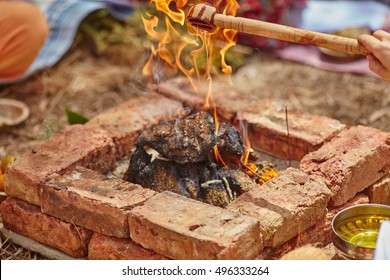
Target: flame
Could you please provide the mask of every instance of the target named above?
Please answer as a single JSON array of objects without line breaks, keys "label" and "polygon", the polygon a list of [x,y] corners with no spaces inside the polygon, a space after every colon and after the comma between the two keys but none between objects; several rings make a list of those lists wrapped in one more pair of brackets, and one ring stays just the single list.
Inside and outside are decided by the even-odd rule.
[{"label": "flame", "polygon": [[241,112],[239,112],[238,111],[237,116],[239,120],[239,127],[245,146],[245,150],[243,155],[241,158],[241,163],[246,166],[250,167],[249,164],[249,158],[251,150],[251,145],[248,133],[248,126],[246,122],[244,122],[240,115],[241,115]]},{"label": "flame", "polygon": [[[176,70],[180,70],[189,80],[195,90],[197,90],[194,79],[208,79],[208,90],[204,105],[202,109],[208,109],[213,108],[216,130],[218,135],[219,125],[216,109],[212,97],[212,76],[221,73],[230,75],[232,72],[232,68],[226,61],[226,54],[229,49],[236,44],[236,37],[237,31],[217,28],[212,32],[208,32],[202,31],[186,22],[185,19],[187,13],[192,6],[201,2],[197,0],[192,1],[184,0],[151,0],[149,5],[155,9],[154,15],[149,11],[143,19],[145,30],[152,39],[151,54],[142,71],[144,75],[153,75],[153,63],[156,58],[163,61],[170,67]],[[239,6],[236,0],[218,0],[213,5],[219,8],[223,8],[221,13],[234,16]],[[216,161],[224,163],[216,145],[214,151]],[[215,65],[214,60],[219,56],[220,69]],[[225,42],[225,46],[219,47],[217,42]]]},{"label": "flame", "polygon": [[[165,64],[175,70],[181,71],[188,79],[197,92],[195,79],[208,81],[208,89],[204,104],[202,109],[208,110],[212,107],[215,123],[215,133],[218,134],[219,128],[219,121],[215,104],[212,97],[212,90],[213,76],[218,75],[222,73],[228,75],[232,75],[232,68],[226,61],[226,54],[230,48],[236,45],[237,30],[225,29],[217,28],[211,32],[207,32],[199,29],[187,23],[185,19],[188,12],[191,7],[205,1],[195,0],[150,0],[150,9],[142,19],[144,24],[146,33],[151,37],[152,43],[150,48],[151,54],[142,71],[144,75],[153,75],[155,60],[165,62]],[[275,175],[271,172],[260,176],[256,173],[257,167],[254,163],[249,162],[249,157],[251,149],[249,138],[245,130],[244,137],[246,148],[245,153],[241,160],[244,170],[249,176],[258,178],[260,183],[266,181]],[[235,0],[220,0],[209,1],[222,14],[235,16],[240,4]],[[220,154],[217,145],[213,147],[216,161],[227,166]]]},{"label": "flame", "polygon": [[259,165],[249,160],[252,150],[250,141],[248,133],[248,126],[246,122],[243,122],[240,116],[240,112],[238,112],[239,124],[239,128],[241,132],[242,137],[245,144],[245,150],[243,155],[240,160],[241,165],[243,170],[246,174],[252,178],[256,178],[256,182],[261,185],[275,177],[279,174],[279,171],[269,167],[267,168],[258,168],[263,166]]},{"label": "flame", "polygon": [[[236,44],[236,37],[237,31],[217,28],[212,32],[204,32],[189,24],[185,21],[186,15],[190,7],[201,2],[197,0],[150,0],[150,8],[156,10],[147,12],[143,19],[145,30],[154,43],[151,47],[151,55],[143,70],[144,75],[153,75],[153,59],[158,58],[174,69],[179,70],[185,74],[195,88],[194,78],[202,79],[206,78],[211,82],[211,76],[221,73],[228,74],[232,74],[232,68],[226,61],[226,54],[229,49]],[[234,16],[239,6],[236,0],[219,0],[212,4],[216,7],[223,8],[222,13]],[[211,86],[210,88],[204,106],[211,106]],[[219,56],[220,70],[214,63],[214,57]],[[225,42],[224,47],[217,46],[216,42]]]},{"label": "flame", "polygon": [[[245,144],[245,149],[244,153],[241,158],[241,163],[244,168],[243,171],[249,175],[251,177],[256,176],[257,174],[257,167],[255,163],[249,161],[249,157],[251,152],[251,145],[250,140],[248,134],[248,129],[247,124],[242,122],[240,117],[240,124],[241,134],[243,138],[243,140]],[[237,113],[240,114],[240,113],[241,112]]]},{"label": "flame", "polygon": [[272,169],[267,171],[259,178],[257,182],[261,185],[275,177],[280,173],[276,170]]}]

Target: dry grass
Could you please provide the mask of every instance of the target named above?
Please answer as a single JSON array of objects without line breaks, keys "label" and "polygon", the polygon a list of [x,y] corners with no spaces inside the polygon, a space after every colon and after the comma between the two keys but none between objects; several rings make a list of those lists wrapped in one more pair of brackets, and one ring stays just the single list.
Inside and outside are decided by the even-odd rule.
[{"label": "dry grass", "polygon": [[30,251],[13,243],[7,239],[5,239],[0,236],[0,259],[3,260],[34,260],[45,259],[45,258],[38,254]]}]

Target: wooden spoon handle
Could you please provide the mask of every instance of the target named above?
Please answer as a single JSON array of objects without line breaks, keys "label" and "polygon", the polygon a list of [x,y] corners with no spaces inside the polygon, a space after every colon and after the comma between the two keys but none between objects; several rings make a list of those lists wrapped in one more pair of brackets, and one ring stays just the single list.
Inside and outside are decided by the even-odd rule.
[{"label": "wooden spoon handle", "polygon": [[283,25],[245,18],[229,16],[221,14],[215,14],[213,20],[215,26],[236,30],[240,32],[257,35],[280,40],[302,44],[306,44],[344,52],[354,54],[361,54],[366,55],[371,53],[355,39],[340,36],[317,32],[305,30]]}]

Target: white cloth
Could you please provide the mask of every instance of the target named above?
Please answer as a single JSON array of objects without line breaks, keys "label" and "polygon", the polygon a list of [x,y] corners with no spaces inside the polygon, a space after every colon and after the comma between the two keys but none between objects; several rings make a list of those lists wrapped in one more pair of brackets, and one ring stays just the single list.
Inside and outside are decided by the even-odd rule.
[{"label": "white cloth", "polygon": [[377,239],[375,252],[374,259],[377,260],[390,260],[390,221],[383,221],[380,227],[380,229],[378,235],[378,239]]},{"label": "white cloth", "polygon": [[372,30],[376,30],[382,28],[384,22],[387,14],[390,10],[389,6],[385,5],[385,4],[373,1],[318,1],[308,0],[307,6],[302,15],[302,24],[300,27],[304,29],[323,32],[333,32],[348,27],[367,27]]}]

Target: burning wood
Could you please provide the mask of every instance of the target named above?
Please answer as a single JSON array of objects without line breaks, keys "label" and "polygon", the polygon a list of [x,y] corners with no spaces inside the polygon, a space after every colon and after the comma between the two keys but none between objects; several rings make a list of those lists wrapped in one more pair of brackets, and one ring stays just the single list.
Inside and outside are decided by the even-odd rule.
[{"label": "burning wood", "polygon": [[200,112],[183,119],[177,119],[167,123],[152,127],[142,133],[136,143],[137,146],[147,146],[153,148],[165,158],[181,164],[192,163],[203,161],[207,156],[212,148],[217,144],[217,137],[215,133],[215,127],[213,118],[207,112]]},{"label": "burning wood", "polygon": [[[228,123],[220,123],[218,132],[212,116],[202,111],[182,119],[178,119],[154,126],[142,132],[136,143],[136,149],[132,155],[128,169],[125,174],[124,179],[130,182],[136,183],[159,192],[167,190],[195,199],[218,206],[224,207],[237,196],[258,185],[249,177],[250,173],[241,169],[242,163],[241,159],[244,153],[244,148],[238,131]],[[273,166],[264,164],[263,172],[269,170]],[[260,171],[255,170],[252,175],[264,174]],[[252,164],[257,170],[260,165]],[[218,160],[220,156],[225,164]],[[219,157],[214,153],[217,149]]]}]

